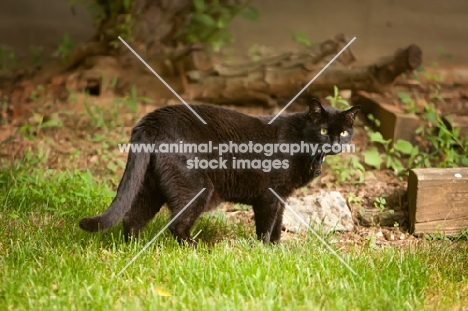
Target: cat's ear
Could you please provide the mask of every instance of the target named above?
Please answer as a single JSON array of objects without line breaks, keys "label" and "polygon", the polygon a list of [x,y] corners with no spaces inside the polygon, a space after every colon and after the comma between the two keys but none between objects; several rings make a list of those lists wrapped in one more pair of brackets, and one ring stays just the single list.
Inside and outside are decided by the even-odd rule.
[{"label": "cat's ear", "polygon": [[347,125],[351,127],[352,126],[353,126],[356,116],[360,109],[360,108],[359,104],[358,106],[354,106],[343,112]]},{"label": "cat's ear", "polygon": [[319,100],[316,98],[312,98],[311,103],[310,101],[309,106],[308,115],[310,119],[311,119],[313,123],[319,123],[323,116],[325,111]]}]

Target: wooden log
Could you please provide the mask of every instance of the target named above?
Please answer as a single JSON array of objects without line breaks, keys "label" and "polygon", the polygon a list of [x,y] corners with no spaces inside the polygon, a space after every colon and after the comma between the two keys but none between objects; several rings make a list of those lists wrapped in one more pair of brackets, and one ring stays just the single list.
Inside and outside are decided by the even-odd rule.
[{"label": "wooden log", "polygon": [[[215,102],[219,104],[238,104],[258,102],[272,108],[282,100],[289,100],[323,68],[325,60],[336,54],[348,41],[342,36],[336,36],[335,38],[325,41],[313,48],[299,52],[290,52],[251,63],[231,65],[220,64],[207,71],[197,70],[187,71],[187,81],[184,85],[184,95],[188,98],[208,102]],[[312,85],[304,92],[304,96],[313,96],[320,92],[332,92],[335,85],[341,89],[358,90],[364,90],[370,92],[383,93],[391,88],[396,77],[402,73],[413,70],[421,64],[422,49],[415,45],[411,45],[404,49],[399,49],[394,54],[368,66],[356,68],[351,68],[332,66],[322,73]],[[348,63],[354,60],[348,49],[336,61],[343,63]]]},{"label": "wooden log", "polygon": [[464,167],[462,168],[436,168],[414,169],[410,171],[408,182],[408,198],[409,210],[410,232],[417,235],[425,233],[429,234],[440,233],[450,236],[456,235],[463,231],[468,229],[468,168]]},{"label": "wooden log", "polygon": [[401,210],[395,210],[392,212],[389,210],[382,211],[376,208],[372,208],[374,209],[367,210],[363,213],[358,213],[357,217],[359,221],[359,225],[367,227],[377,226],[388,227],[393,227],[396,223],[400,224],[404,223],[407,218],[405,211]]}]

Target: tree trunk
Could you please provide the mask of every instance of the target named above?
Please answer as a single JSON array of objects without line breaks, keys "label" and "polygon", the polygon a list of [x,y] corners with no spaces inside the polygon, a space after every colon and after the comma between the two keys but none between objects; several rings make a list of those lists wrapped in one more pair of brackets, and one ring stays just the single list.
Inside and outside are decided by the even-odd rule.
[{"label": "tree trunk", "polygon": [[184,44],[183,34],[179,31],[187,22],[190,17],[190,12],[193,8],[193,2],[188,0],[162,0],[158,1],[150,0],[133,0],[130,8],[113,9],[113,14],[109,8],[123,2],[122,0],[97,0],[103,11],[104,16],[95,34],[90,41],[80,45],[65,58],[46,64],[37,72],[33,73],[33,81],[38,84],[47,84],[55,76],[79,68],[88,58],[96,56],[111,56],[116,58],[123,67],[128,68],[140,63],[118,39],[119,35],[130,44],[137,53],[146,59],[159,62],[162,67],[169,61],[178,59],[188,54],[192,49],[191,45]]}]

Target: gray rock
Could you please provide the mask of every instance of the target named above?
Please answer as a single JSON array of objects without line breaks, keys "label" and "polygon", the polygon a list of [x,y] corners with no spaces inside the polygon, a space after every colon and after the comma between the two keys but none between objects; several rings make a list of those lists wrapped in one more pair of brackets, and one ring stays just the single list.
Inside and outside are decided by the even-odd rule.
[{"label": "gray rock", "polygon": [[[309,225],[315,230],[326,233],[333,231],[353,231],[354,225],[351,212],[345,200],[340,192],[334,191],[317,194],[309,195],[302,197],[288,199],[287,203],[295,212],[299,216]],[[289,208],[285,207],[283,219],[283,226],[285,226],[287,231],[296,232],[308,229],[305,226]]]}]

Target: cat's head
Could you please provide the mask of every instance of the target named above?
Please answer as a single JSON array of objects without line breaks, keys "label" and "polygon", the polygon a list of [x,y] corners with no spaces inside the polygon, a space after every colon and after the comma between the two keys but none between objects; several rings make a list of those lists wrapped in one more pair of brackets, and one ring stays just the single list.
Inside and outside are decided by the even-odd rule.
[{"label": "cat's head", "polygon": [[329,156],[341,152],[343,145],[350,143],[353,133],[353,127],[356,116],[360,109],[360,106],[355,106],[343,111],[327,106],[323,106],[318,99],[313,98],[309,104],[307,115],[308,119],[305,129],[305,134],[308,140],[323,146],[322,151]]}]

